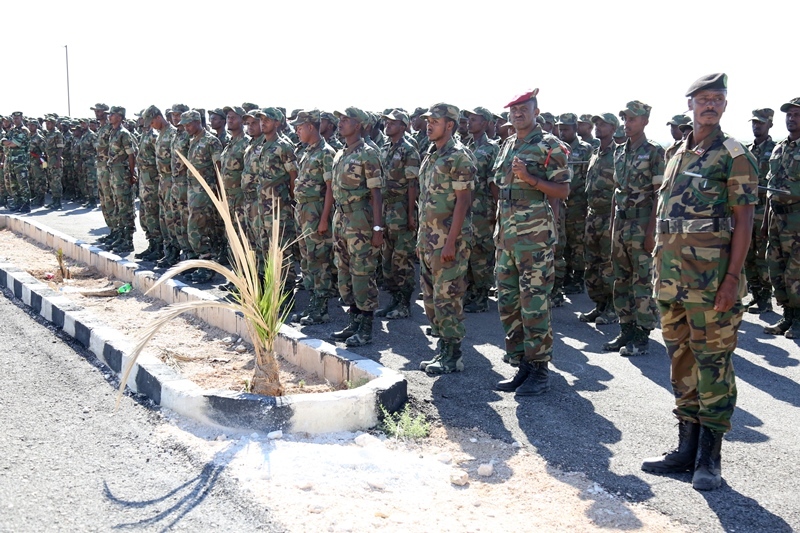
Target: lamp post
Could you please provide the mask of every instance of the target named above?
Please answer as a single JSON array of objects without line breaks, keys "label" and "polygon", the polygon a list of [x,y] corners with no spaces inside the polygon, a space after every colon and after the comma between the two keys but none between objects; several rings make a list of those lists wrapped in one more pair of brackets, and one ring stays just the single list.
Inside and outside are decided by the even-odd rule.
[{"label": "lamp post", "polygon": [[68,50],[68,46],[66,45],[63,47],[65,48],[66,70],[67,93],[68,107],[68,116],[71,116],[70,92],[69,77],[69,67]]}]

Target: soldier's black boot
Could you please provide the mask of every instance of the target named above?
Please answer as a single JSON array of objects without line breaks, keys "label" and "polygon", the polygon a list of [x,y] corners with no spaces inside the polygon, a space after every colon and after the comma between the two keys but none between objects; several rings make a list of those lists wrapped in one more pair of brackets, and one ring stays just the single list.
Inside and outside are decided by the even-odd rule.
[{"label": "soldier's black boot", "polygon": [[641,467],[643,471],[658,473],[674,473],[685,472],[693,470],[697,454],[700,429],[700,424],[696,422],[691,422],[680,420],[678,428],[679,430],[679,442],[677,448],[671,451],[665,453],[659,457],[648,458],[644,460]]},{"label": "soldier's black boot", "polygon": [[437,350],[433,358],[429,360],[424,360],[420,362],[419,369],[423,371],[430,365],[438,361],[441,357],[441,347],[443,342],[440,338],[437,342]]},{"label": "soldier's black boot", "polygon": [[479,313],[488,311],[488,288],[475,289],[475,291],[472,300],[468,304],[464,306],[464,311],[470,313]]},{"label": "soldier's black boot", "polygon": [[430,375],[438,375],[464,371],[464,367],[461,348],[461,341],[442,339],[439,345],[440,347],[438,360],[426,365],[425,372]]},{"label": "soldier's black boot", "polygon": [[385,315],[388,319],[395,319],[408,318],[411,314],[411,299],[413,295],[413,287],[407,289],[401,290],[399,294],[399,300],[396,307]]},{"label": "soldier's black boot", "polygon": [[603,312],[607,305],[607,302],[601,302],[596,304],[593,310],[588,313],[581,313],[579,316],[579,321],[587,323],[594,323],[597,318],[602,315]]},{"label": "soldier's black boot", "polygon": [[300,324],[305,325],[313,325],[326,323],[330,321],[328,309],[328,304],[329,298],[325,297],[319,297],[313,296],[315,303],[314,307],[309,309],[309,311],[307,315],[300,318]]},{"label": "soldier's black boot", "polygon": [[152,250],[141,258],[144,260],[147,261],[155,261],[161,258],[163,254],[162,251],[163,247],[163,243],[153,240],[151,242]]},{"label": "soldier's black boot", "polygon": [[601,315],[596,318],[594,322],[598,326],[614,324],[618,323],[619,321],[613,302],[608,300],[602,310]]},{"label": "soldier's black boot", "polygon": [[372,312],[361,312],[361,317],[358,329],[356,333],[348,338],[345,342],[346,345],[352,347],[363,346],[372,343],[373,326],[374,318]]},{"label": "soldier's black boot", "polygon": [[513,378],[504,380],[498,382],[495,388],[497,391],[512,392],[516,390],[527,378],[530,372],[530,365],[525,365],[519,364],[516,375]]},{"label": "soldier's black boot", "polygon": [[21,213],[30,213],[31,210],[29,201],[25,201],[25,202],[21,204],[19,211]]},{"label": "soldier's black boot", "polygon": [[792,310],[793,318],[792,323],[789,328],[784,334],[785,337],[791,339],[796,339],[800,338],[800,310],[795,308]]},{"label": "soldier's black boot", "polygon": [[636,328],[636,324],[632,323],[623,323],[620,328],[620,334],[610,342],[606,343],[602,347],[604,351],[618,351],[634,339]]},{"label": "soldier's black boot", "polygon": [[137,259],[142,259],[147,255],[153,252],[156,244],[154,240],[149,240],[148,248],[144,250],[141,252],[134,254],[134,258]]},{"label": "soldier's black boot", "polygon": [[528,363],[523,360],[520,364],[520,370],[527,367],[528,371],[528,375],[520,386],[516,388],[515,393],[518,396],[533,396],[542,394],[550,390],[549,377],[549,371],[548,362],[538,362]]},{"label": "soldier's black boot", "polygon": [[358,309],[354,306],[352,306],[348,312],[349,316],[349,321],[343,330],[331,334],[330,338],[335,341],[344,342],[357,332],[362,316]]},{"label": "soldier's black boot", "polygon": [[395,310],[399,304],[401,300],[401,293],[398,291],[392,291],[391,294],[391,301],[385,306],[379,309],[375,313],[375,317],[386,317],[388,313],[389,313]]},{"label": "soldier's black boot", "polygon": [[772,310],[771,291],[762,289],[757,295],[756,293],[754,300],[748,309],[748,313],[755,314],[761,314]]},{"label": "soldier's black boot", "polygon": [[156,262],[156,266],[160,268],[168,268],[173,266],[178,263],[179,257],[179,251],[176,247],[167,245],[165,248],[165,253],[163,257]]},{"label": "soldier's black boot", "polygon": [[693,488],[700,491],[713,490],[720,487],[722,482],[721,473],[721,446],[723,438],[723,432],[715,431],[703,426],[700,428],[697,454],[694,469],[694,473],[692,481]]},{"label": "soldier's black boot", "polygon": [[121,255],[127,255],[134,250],[132,233],[127,230],[123,230],[120,234],[120,238],[113,243],[111,250],[115,253]]},{"label": "soldier's black boot", "polygon": [[570,278],[568,283],[565,279],[564,286],[564,293],[569,295],[580,294],[584,291],[584,277],[583,272],[578,272],[576,271]]},{"label": "soldier's black boot", "polygon": [[637,325],[635,331],[634,338],[619,350],[620,355],[628,357],[641,355],[645,355],[649,353],[649,338],[650,330]]},{"label": "soldier's black boot", "polygon": [[784,308],[783,317],[778,323],[764,328],[764,333],[775,335],[784,335],[791,327],[794,320],[794,310],[786,305]]}]

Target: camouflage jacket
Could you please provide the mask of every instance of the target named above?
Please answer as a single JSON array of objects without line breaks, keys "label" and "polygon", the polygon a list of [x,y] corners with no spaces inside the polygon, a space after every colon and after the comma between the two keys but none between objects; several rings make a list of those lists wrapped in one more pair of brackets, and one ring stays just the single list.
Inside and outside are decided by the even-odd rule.
[{"label": "camouflage jacket", "polygon": [[64,140],[63,157],[65,167],[70,167],[74,165],[75,159],[76,144],[77,140],[73,134],[69,131],[65,132],[67,133],[63,133]]},{"label": "camouflage jacket", "polygon": [[[728,219],[732,214],[732,207],[757,204],[758,170],[756,160],[744,146],[718,128],[694,148],[693,134],[689,135],[666,167],[663,185],[658,192],[656,247],[655,251],[653,295],[656,299],[669,302],[703,303],[712,307],[717,291],[727,271],[730,258],[732,233],[728,227],[713,231],[713,221]],[[746,279],[741,275],[739,286],[739,299],[746,294]]]},{"label": "camouflage jacket", "polygon": [[173,176],[187,176],[187,168],[180,159],[178,153],[183,154],[188,160],[188,152],[191,139],[189,135],[185,130],[176,128],[175,134],[173,136],[170,149],[171,159],[171,172]]},{"label": "camouflage jacket", "polygon": [[97,160],[104,163],[108,160],[108,146],[112,128],[109,122],[97,129],[94,140],[94,144]]},{"label": "camouflage jacket", "polygon": [[587,174],[589,162],[592,156],[593,149],[591,145],[577,136],[568,146],[570,152],[568,161],[572,174],[570,186],[570,192],[566,202],[567,215],[569,218],[576,217],[585,217],[587,208],[586,189]]},{"label": "camouflage jacket", "polygon": [[390,142],[384,145],[381,151],[382,167],[385,174],[386,188],[384,194],[384,203],[407,200],[409,185],[415,185],[419,177],[420,163],[420,157],[418,152],[405,138],[401,138],[397,143]]},{"label": "camouflage jacket", "polygon": [[45,149],[45,139],[41,131],[37,130],[35,134],[31,135],[30,140],[31,166],[35,166],[42,169],[42,160],[45,159],[46,154]]},{"label": "camouflage jacket", "polygon": [[85,133],[80,137],[78,144],[78,153],[80,158],[83,163],[88,163],[90,164],[94,162],[96,158],[96,148],[95,146],[97,134],[89,129],[87,129]]},{"label": "camouflage jacket", "polygon": [[625,211],[635,209],[644,210],[637,215],[633,214],[629,216],[636,218],[646,218],[654,207],[655,193],[663,181],[664,167],[664,148],[644,136],[633,146],[629,139],[615,152],[615,185],[614,198],[616,209]]},{"label": "camouflage jacket", "polygon": [[30,133],[27,127],[23,126],[14,126],[4,134],[3,140],[8,140],[13,142],[18,146],[6,148],[4,165],[10,169],[28,169],[30,162]]},{"label": "camouflage jacket", "polygon": [[306,147],[299,160],[298,176],[295,182],[294,195],[296,200],[301,203],[324,200],[326,189],[330,184],[332,177],[332,170],[335,151],[322,137],[318,143]]},{"label": "camouflage jacket", "polygon": [[[767,186],[767,179],[770,168],[770,159],[776,144],[769,135],[766,140],[760,144],[750,143],[747,147],[751,152],[758,162],[759,176],[759,186]],[[759,191],[759,205],[763,205],[766,200],[766,191]]]},{"label": "camouflage jacket", "polygon": [[65,145],[63,134],[55,128],[53,131],[45,131],[44,135],[45,141],[45,149],[49,162],[51,166],[55,165],[59,150],[62,150],[62,158],[63,156],[63,149]]},{"label": "camouflage jacket", "polygon": [[493,181],[494,176],[493,171],[495,160],[500,150],[500,146],[495,142],[489,139],[485,133],[480,137],[473,141],[469,147],[476,160],[475,192],[473,196],[472,211],[473,216],[494,216],[493,199],[490,186]]},{"label": "camouflage jacket", "polygon": [[420,154],[426,154],[430,146],[430,141],[427,135],[427,131],[424,129],[415,133],[414,136]]},{"label": "camouflage jacket", "polygon": [[134,141],[132,135],[124,126],[120,125],[119,127],[112,130],[108,143],[108,166],[123,166],[128,167],[128,155],[135,155]]},{"label": "camouflage jacket", "polygon": [[172,143],[177,130],[173,125],[167,123],[166,127],[159,131],[157,134],[154,146],[157,167],[161,176],[172,176]]},{"label": "camouflage jacket", "polygon": [[332,169],[332,187],[334,199],[337,205],[342,205],[360,202],[369,202],[371,198],[371,189],[379,188],[383,190],[385,183],[380,158],[380,153],[361,139],[352,146],[348,146],[335,154]]},{"label": "camouflage jacket", "polygon": [[257,137],[249,139],[251,140],[245,151],[243,159],[243,167],[241,185],[245,195],[253,195],[253,200],[257,189],[259,169],[258,162],[266,137],[262,134]]},{"label": "camouflage jacket", "polygon": [[221,134],[216,134],[216,132],[215,131],[215,136],[217,137],[221,144],[223,148],[223,149],[229,144],[231,140],[231,136],[227,129],[223,129]]},{"label": "camouflage jacket", "polygon": [[329,139],[326,139],[326,141],[329,145],[336,152],[337,152],[345,147],[335,134],[331,135]]},{"label": "camouflage jacket", "polygon": [[665,164],[669,162],[669,161],[675,154],[682,143],[682,139],[674,142],[671,146],[666,149],[665,154]]},{"label": "camouflage jacket", "polygon": [[[451,138],[440,150],[433,143],[424,158],[420,169],[419,226],[417,248],[429,252],[441,249],[444,245],[452,223],[456,200],[456,191],[463,190],[474,191],[477,166],[474,155],[461,143]],[[470,240],[472,233],[471,209],[468,210],[462,226],[461,239]]]},{"label": "camouflage jacket", "polygon": [[279,193],[290,188],[290,172],[297,172],[296,156],[292,145],[279,135],[274,140],[265,139],[262,145],[260,154],[257,159],[258,169],[257,189],[260,195],[268,189],[272,189],[275,196],[286,197]]},{"label": "camouflage jacket", "polygon": [[250,142],[250,137],[244,133],[236,138],[231,137],[228,142],[224,147],[220,158],[221,174],[225,190],[229,193],[233,191],[237,192],[241,190],[242,180],[242,173],[244,166],[244,158],[245,152]]},{"label": "camouflage jacket", "polygon": [[788,137],[775,145],[769,162],[770,168],[768,176],[768,183],[769,187],[785,191],[790,194],[779,194],[769,191],[768,197],[771,204],[797,204],[800,200],[800,139],[791,141]]},{"label": "camouflage jacket", "polygon": [[154,130],[149,130],[142,133],[138,141],[138,150],[136,156],[136,165],[140,170],[144,169],[151,170],[157,168],[156,151],[156,140],[158,136]]},{"label": "camouflage jacket", "polygon": [[[206,182],[214,189],[217,185],[217,178],[215,166],[219,162],[222,151],[222,145],[217,136],[205,130],[201,130],[200,134],[191,137],[188,152],[187,159],[195,168]],[[190,183],[194,182],[193,178]]]},{"label": "camouflage jacket", "polygon": [[598,214],[610,214],[613,194],[615,186],[614,179],[614,154],[618,146],[612,141],[605,150],[599,149],[592,154],[588,168],[585,188],[588,206],[591,210]]},{"label": "camouflage jacket", "polygon": [[516,134],[511,135],[503,144],[494,166],[494,181],[500,190],[500,197],[498,209],[498,220],[495,233],[495,242],[498,248],[506,250],[519,246],[534,248],[551,247],[556,241],[556,228],[551,207],[545,195],[527,183],[515,177],[512,172],[512,161],[516,157],[525,162],[527,171],[535,177],[546,179],[554,183],[569,183],[571,178],[565,146],[557,137],[546,133],[538,125],[524,138],[520,140]]}]

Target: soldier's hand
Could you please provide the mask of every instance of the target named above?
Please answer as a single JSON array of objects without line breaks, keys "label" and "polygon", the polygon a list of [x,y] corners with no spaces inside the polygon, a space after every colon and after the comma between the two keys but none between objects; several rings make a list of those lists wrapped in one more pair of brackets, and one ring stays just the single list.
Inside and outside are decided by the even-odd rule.
[{"label": "soldier's hand", "polygon": [[455,258],[455,244],[447,241],[444,246],[442,250],[441,255],[442,261],[447,262],[452,262]]},{"label": "soldier's hand", "polygon": [[138,178],[134,175],[133,174],[129,175],[129,183],[132,185],[136,184],[138,182]]},{"label": "soldier's hand", "polygon": [[372,236],[371,242],[373,247],[380,247],[383,245],[384,239],[383,232],[381,231],[373,231]]},{"label": "soldier's hand", "polygon": [[521,180],[528,175],[526,164],[521,160],[517,157],[514,157],[512,164],[512,171],[516,178]]},{"label": "soldier's hand", "polygon": [[412,231],[416,231],[417,227],[417,221],[416,217],[412,216],[409,216],[407,222],[408,229]]},{"label": "soldier's hand", "polygon": [[737,280],[731,276],[726,275],[718,289],[715,299],[714,308],[715,311],[722,313],[729,311],[733,306],[736,300],[738,289],[738,280]]},{"label": "soldier's hand", "polygon": [[329,226],[328,221],[326,220],[320,220],[320,221],[318,225],[317,232],[318,235],[324,235],[328,232]]},{"label": "soldier's hand", "polygon": [[648,255],[652,255],[653,251],[655,247],[655,237],[651,234],[645,235],[644,244],[644,249]]}]

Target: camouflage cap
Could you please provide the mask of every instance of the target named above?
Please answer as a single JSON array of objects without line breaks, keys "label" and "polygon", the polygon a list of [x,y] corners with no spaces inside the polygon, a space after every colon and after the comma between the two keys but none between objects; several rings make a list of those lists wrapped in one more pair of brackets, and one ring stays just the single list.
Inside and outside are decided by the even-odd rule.
[{"label": "camouflage cap", "polygon": [[291,113],[287,118],[287,120],[294,120],[302,110],[303,109],[293,109]]},{"label": "camouflage cap", "polygon": [[[552,113],[548,112],[542,112],[544,113],[540,113],[540,115],[544,120],[547,123],[555,124],[555,117]],[[505,117],[507,120],[507,115]]]},{"label": "camouflage cap", "polygon": [[321,112],[320,115],[320,120],[327,120],[332,123],[334,124],[338,124],[338,119],[333,113],[327,112]]},{"label": "camouflage cap", "polygon": [[723,73],[714,73],[702,77],[698,79],[690,86],[685,95],[685,96],[690,97],[703,90],[727,90],[727,75]]},{"label": "camouflage cap", "polygon": [[682,114],[680,115],[676,115],[671,118],[666,124],[672,126],[672,125],[677,126],[681,125],[686,124],[692,120],[687,116]]},{"label": "camouflage cap", "polygon": [[241,106],[245,111],[249,113],[251,111],[258,110],[259,106],[256,104],[248,102],[244,102]]},{"label": "camouflage cap", "polygon": [[184,104],[174,104],[170,109],[169,113],[183,113],[190,110],[189,106],[188,106]]},{"label": "camouflage cap", "polygon": [[109,109],[109,114],[117,114],[121,116],[123,118],[125,118],[126,113],[126,109],[124,107],[118,106],[111,106],[110,111]]},{"label": "camouflage cap", "polygon": [[581,114],[579,117],[578,122],[581,123],[592,123],[593,115],[591,114]]},{"label": "camouflage cap", "polygon": [[678,127],[681,132],[685,132],[688,129],[693,129],[693,122],[689,119],[688,123],[680,125]]},{"label": "camouflage cap", "polygon": [[625,109],[621,110],[618,115],[621,119],[624,116],[632,117],[637,116],[642,116],[649,117],[652,107],[638,100],[634,100],[627,103]]},{"label": "camouflage cap", "polygon": [[472,114],[482,116],[486,121],[491,121],[495,119],[495,115],[485,107],[476,107],[472,110],[464,110],[463,113],[468,117]]},{"label": "camouflage cap", "polygon": [[363,125],[367,125],[370,119],[368,114],[364,111],[355,107],[351,106],[342,111],[334,111],[334,115],[338,118],[345,117],[353,118],[359,122]]},{"label": "camouflage cap", "polygon": [[545,125],[545,120],[541,115],[537,115],[536,118],[536,123],[543,126]]},{"label": "camouflage cap", "polygon": [[458,123],[460,111],[458,107],[444,103],[439,103],[434,105],[425,113],[421,116],[424,118],[432,118],[436,119],[443,118],[448,118]]},{"label": "camouflage cap", "polygon": [[47,121],[55,121],[59,118],[55,115],[51,114],[47,114],[44,116],[44,120]]},{"label": "camouflage cap", "polygon": [[556,125],[571,125],[576,126],[578,121],[577,115],[573,113],[564,113],[559,116]]},{"label": "camouflage cap", "polygon": [[143,121],[146,126],[149,126],[153,119],[161,115],[161,111],[154,105],[147,107],[142,114]]},{"label": "camouflage cap", "polygon": [[614,126],[616,128],[620,127],[619,119],[612,113],[601,113],[603,114],[592,116],[591,118],[591,122],[596,124],[597,121],[602,121]]},{"label": "camouflage cap", "polygon": [[774,116],[774,111],[770,108],[763,108],[761,109],[756,109],[752,111],[752,116],[750,120],[752,121],[754,120],[760,122],[767,122],[772,120]]},{"label": "camouflage cap", "polygon": [[625,138],[626,136],[624,129],[625,128],[622,125],[618,126],[613,136],[616,139]]},{"label": "camouflage cap", "polygon": [[278,109],[274,107],[268,107],[258,110],[254,110],[247,114],[252,114],[252,116],[259,117],[265,117],[269,119],[281,122],[283,121],[284,117],[283,113]]},{"label": "camouflage cap", "polygon": [[407,114],[403,111],[396,109],[391,110],[387,113],[381,114],[382,118],[389,120],[393,120],[403,122],[408,127],[410,120]]},{"label": "camouflage cap", "polygon": [[318,124],[320,121],[320,112],[316,109],[312,109],[314,110],[304,111],[302,110],[297,112],[295,119],[291,123],[292,126],[298,126],[307,123]]},{"label": "camouflage cap", "polygon": [[223,109],[219,108],[208,110],[209,118],[211,114],[214,114],[219,116],[224,119],[225,117],[226,119],[226,113]]},{"label": "camouflage cap", "polygon": [[93,107],[89,108],[94,111],[109,111],[109,106],[103,103],[98,103],[93,106]]},{"label": "camouflage cap", "polygon": [[10,115],[13,117],[18,117],[16,116],[23,117],[24,115],[24,113],[20,111],[15,111]]},{"label": "camouflage cap", "polygon": [[427,108],[423,107],[417,107],[411,115],[411,118],[415,118],[427,112]]},{"label": "camouflage cap", "polygon": [[507,104],[503,107],[507,108],[526,102],[534,98],[538,95],[539,90],[540,89],[536,88],[532,90],[516,96]]},{"label": "camouflage cap", "polygon": [[369,128],[370,128],[374,127],[377,123],[378,122],[378,118],[374,113],[370,112],[367,111],[368,121],[363,125],[365,126]]},{"label": "camouflage cap", "polygon": [[800,107],[800,97],[796,98],[794,98],[781,106],[780,111],[784,113],[788,111],[790,107]]},{"label": "camouflage cap", "polygon": [[201,117],[199,111],[195,110],[189,110],[182,113],[180,119],[180,124],[183,125],[191,123],[196,121],[200,121]]},{"label": "camouflage cap", "polygon": [[248,112],[242,107],[238,106],[226,106],[222,108],[223,116],[227,116],[228,113],[232,111],[240,117],[244,117]]}]

